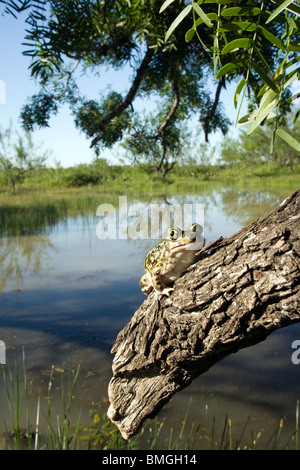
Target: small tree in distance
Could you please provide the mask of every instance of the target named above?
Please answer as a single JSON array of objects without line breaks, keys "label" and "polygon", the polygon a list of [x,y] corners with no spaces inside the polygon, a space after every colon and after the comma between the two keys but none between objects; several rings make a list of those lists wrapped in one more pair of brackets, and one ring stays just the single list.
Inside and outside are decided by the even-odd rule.
[{"label": "small tree in distance", "polygon": [[5,130],[0,129],[0,170],[4,175],[7,182],[11,185],[13,193],[14,195],[16,192],[16,184],[20,181],[24,174],[32,170],[42,167],[48,156],[48,151],[39,154],[39,148],[36,148],[35,144],[33,143],[31,134],[28,132],[25,133],[24,137],[17,132],[16,133],[16,141],[12,143],[13,135],[12,124],[10,127]]}]

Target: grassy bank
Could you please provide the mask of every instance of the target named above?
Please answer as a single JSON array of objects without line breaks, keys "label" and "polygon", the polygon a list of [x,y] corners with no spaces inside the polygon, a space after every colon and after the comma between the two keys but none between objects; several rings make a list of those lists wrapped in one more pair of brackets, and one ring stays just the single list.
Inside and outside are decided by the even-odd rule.
[{"label": "grassy bank", "polygon": [[17,187],[17,193],[13,195],[10,188],[0,179],[0,235],[10,234],[15,235],[41,232],[45,228],[70,215],[77,214],[85,215],[94,213],[99,204],[106,203],[117,205],[119,195],[127,195],[129,199],[134,198],[142,201],[149,202],[154,198],[169,197],[180,194],[209,194],[215,190],[225,187],[231,187],[235,189],[263,190],[282,189],[283,198],[299,188],[300,174],[300,167],[292,170],[287,167],[264,165],[255,168],[247,167],[243,168],[237,167],[230,168],[223,166],[187,166],[179,167],[164,181],[149,175],[139,167],[82,165],[73,168],[56,170],[50,169],[37,170],[23,180]]},{"label": "grassy bank", "polygon": [[[257,185],[257,183],[264,185],[296,185],[300,178],[300,165],[291,169],[290,167],[267,164],[257,166],[241,165],[230,166],[226,165],[191,165],[175,166],[172,172],[168,174],[166,179],[162,180],[152,172],[148,172],[139,166],[116,165],[110,166],[103,161],[97,164],[81,165],[69,168],[44,168],[28,173],[17,187],[17,191],[19,194],[28,190],[64,190],[74,188],[95,188],[102,193],[122,193],[126,192],[132,194],[143,195],[161,192],[171,192],[200,190],[207,185],[218,184],[241,186]],[[9,183],[0,172],[0,194],[6,193],[9,188]]]}]

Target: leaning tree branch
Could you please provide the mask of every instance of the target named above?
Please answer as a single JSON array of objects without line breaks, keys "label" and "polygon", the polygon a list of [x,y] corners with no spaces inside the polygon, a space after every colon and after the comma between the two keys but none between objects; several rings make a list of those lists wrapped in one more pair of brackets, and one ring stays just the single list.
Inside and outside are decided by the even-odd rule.
[{"label": "leaning tree branch", "polygon": [[175,71],[175,76],[173,80],[172,87],[172,94],[174,98],[171,108],[168,114],[158,129],[158,134],[163,137],[164,131],[173,117],[178,107],[180,102],[180,100],[179,83],[178,85],[181,68],[181,64],[177,64]]},{"label": "leaning tree branch", "polygon": [[112,378],[109,385],[110,406],[107,415],[119,428],[125,440],[135,434],[146,418],[155,416],[164,404],[178,391],[190,384],[192,380],[207,370],[220,360],[238,350],[260,342],[275,330],[300,321],[300,241],[299,237],[300,217],[300,189],[288,198],[269,214],[227,238],[220,238],[203,248],[199,253],[199,259],[186,274],[176,281],[171,297],[157,297],[151,293],[118,336],[112,350],[114,354]]}]

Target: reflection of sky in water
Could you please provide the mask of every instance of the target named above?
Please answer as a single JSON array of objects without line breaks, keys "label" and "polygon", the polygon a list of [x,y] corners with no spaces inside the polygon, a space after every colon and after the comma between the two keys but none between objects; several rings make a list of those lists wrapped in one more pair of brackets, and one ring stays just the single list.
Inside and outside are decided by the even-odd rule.
[{"label": "reflection of sky in water", "polygon": [[[0,245],[2,289],[0,296],[0,339],[5,341],[8,347],[7,362],[25,346],[28,362],[33,361],[38,368],[49,368],[52,363],[71,354],[87,368],[104,368],[109,381],[111,362],[110,349],[116,337],[145,298],[138,284],[143,271],[144,254],[157,242],[152,240],[100,240],[96,235],[96,226],[99,219],[95,216],[84,218],[78,216],[57,224],[47,235],[2,239]],[[300,397],[299,368],[291,363],[291,344],[294,339],[299,339],[300,324],[272,333],[267,341],[238,353],[220,362],[186,389],[172,399],[173,406],[186,409],[188,397],[193,396],[195,411],[209,402],[214,409],[226,409],[229,414],[260,413],[267,422],[268,410],[286,415],[294,413],[296,396]],[[253,194],[241,193],[239,202],[234,194],[225,191],[202,197],[170,198],[169,202],[179,204],[192,202],[204,205],[205,215],[204,219],[205,237],[208,242],[220,236],[226,237],[240,229],[245,222],[263,215],[280,201],[273,196],[258,194],[259,203],[255,206]],[[9,264],[10,255],[14,257],[14,270]],[[166,410],[167,419],[173,419]],[[102,392],[105,396],[107,382]],[[232,212],[231,199],[235,208]]]}]

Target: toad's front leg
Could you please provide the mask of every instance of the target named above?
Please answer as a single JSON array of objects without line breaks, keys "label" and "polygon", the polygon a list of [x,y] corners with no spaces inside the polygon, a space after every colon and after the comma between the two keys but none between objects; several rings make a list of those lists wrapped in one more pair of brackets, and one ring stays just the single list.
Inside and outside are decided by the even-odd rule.
[{"label": "toad's front leg", "polygon": [[154,289],[157,295],[165,295],[169,297],[171,293],[174,289],[165,285],[162,280],[160,270],[153,270],[155,271],[151,274],[152,284]]}]

